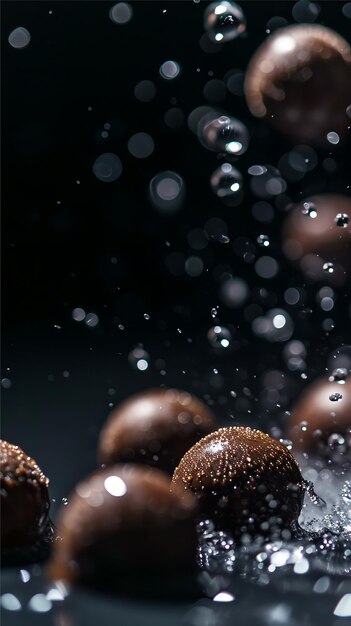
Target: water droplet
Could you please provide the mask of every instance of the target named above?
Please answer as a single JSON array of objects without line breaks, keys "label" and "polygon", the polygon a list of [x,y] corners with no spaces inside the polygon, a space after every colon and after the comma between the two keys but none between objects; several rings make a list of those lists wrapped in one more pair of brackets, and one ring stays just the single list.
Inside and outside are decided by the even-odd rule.
[{"label": "water droplet", "polygon": [[242,188],[242,176],[240,172],[229,163],[224,163],[214,171],[211,177],[210,182],[213,191],[217,196],[221,198],[235,195]]},{"label": "water droplet", "polygon": [[232,337],[231,333],[227,327],[217,325],[211,328],[210,328],[207,334],[207,338],[212,348],[219,349],[227,349],[231,347],[232,343]]},{"label": "water droplet", "polygon": [[337,382],[340,384],[345,384],[346,380],[348,376],[348,370],[345,368],[341,368],[341,367],[333,370],[329,379],[330,382]]},{"label": "water droplet", "polygon": [[329,396],[329,400],[335,402],[336,402],[342,399],[343,395],[337,392],[335,393],[334,393]]},{"label": "water droplet", "polygon": [[346,228],[349,222],[349,215],[345,213],[338,213],[335,218],[335,222],[338,227]]},{"label": "water droplet", "polygon": [[210,4],[206,9],[204,15],[204,27],[210,39],[214,42],[220,43],[234,39],[246,30],[246,22],[245,17],[241,8],[238,4],[225,0],[221,0]]},{"label": "water droplet", "polygon": [[228,154],[242,155],[247,150],[249,143],[249,137],[247,129],[238,119],[224,115],[215,118],[212,112],[203,118],[200,123],[198,129],[200,141],[206,148],[215,152],[224,152]]},{"label": "water droplet", "polygon": [[334,264],[331,262],[325,262],[323,265],[323,271],[329,274],[332,274],[334,271]]},{"label": "water droplet", "polygon": [[302,212],[304,215],[308,215],[311,219],[315,219],[317,216],[317,209],[316,205],[312,202],[304,202],[303,205]]},{"label": "water droplet", "polygon": [[267,247],[270,245],[270,241],[268,236],[263,234],[260,234],[257,238],[257,243],[262,247]]}]

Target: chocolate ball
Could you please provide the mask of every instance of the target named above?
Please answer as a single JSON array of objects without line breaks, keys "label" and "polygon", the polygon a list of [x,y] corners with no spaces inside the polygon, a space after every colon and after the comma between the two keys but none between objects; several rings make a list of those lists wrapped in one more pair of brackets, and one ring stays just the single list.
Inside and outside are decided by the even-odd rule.
[{"label": "chocolate ball", "polygon": [[20,448],[1,439],[0,444],[0,470],[1,492],[1,542],[2,550],[7,553],[18,549],[31,547],[43,537],[49,522],[48,514],[50,505],[48,489],[49,480],[44,475],[34,459],[30,457]]},{"label": "chocolate ball", "polygon": [[333,263],[332,269],[343,275],[344,270],[351,269],[351,198],[345,196],[332,194],[323,194],[307,198],[293,208],[287,218],[282,230],[283,248],[285,255],[292,261],[297,262],[304,273],[317,280],[332,277],[323,267],[327,263]]},{"label": "chocolate ball", "polygon": [[214,428],[215,418],[211,410],[196,397],[187,392],[173,389],[151,389],[134,395],[126,400],[111,413],[101,432],[98,449],[98,456],[101,463],[108,464],[119,462],[133,462],[155,466],[172,474],[174,469],[184,453],[202,437]]},{"label": "chocolate ball", "polygon": [[337,133],[341,138],[347,134],[350,121],[345,111],[351,102],[351,50],[349,44],[338,34],[332,30],[320,25],[303,24],[288,26],[278,30],[268,37],[253,55],[247,70],[245,82],[245,94],[250,111],[257,117],[265,118],[281,132],[296,142],[328,146],[327,133],[332,132]]},{"label": "chocolate ball", "polygon": [[340,381],[321,378],[309,385],[299,398],[291,414],[288,430],[288,436],[293,443],[294,450],[319,455],[330,458],[340,453],[340,461],[346,453],[350,454],[351,442],[351,378],[349,377]]},{"label": "chocolate ball", "polygon": [[51,578],[73,584],[113,586],[124,575],[182,573],[193,568],[195,563],[196,542],[195,517],[197,504],[191,493],[185,500],[175,491],[170,493],[170,477],[156,469],[127,464],[113,466],[93,473],[78,485],[68,501],[68,505],[62,509],[58,522],[58,527],[63,539],[55,543],[49,571]]},{"label": "chocolate ball", "polygon": [[304,491],[303,481],[298,465],[286,447],[263,432],[247,427],[231,427],[220,429],[204,438],[185,454],[173,476],[171,488],[182,488],[185,493],[192,491],[197,497],[203,513],[215,522],[217,527],[230,530],[238,536],[243,532],[264,533],[278,527],[285,527],[298,518],[302,506]]}]

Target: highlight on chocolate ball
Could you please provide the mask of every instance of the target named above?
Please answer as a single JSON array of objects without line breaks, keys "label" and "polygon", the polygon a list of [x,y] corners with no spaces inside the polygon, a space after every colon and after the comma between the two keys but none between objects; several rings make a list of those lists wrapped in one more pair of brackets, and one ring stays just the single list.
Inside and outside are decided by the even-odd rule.
[{"label": "highlight on chocolate ball", "polygon": [[4,1],[1,24],[3,266],[0,475],[1,557],[0,621],[3,626],[177,626],[334,626],[351,622],[351,2],[344,0],[249,1],[217,0],[81,0],[77,2]]}]

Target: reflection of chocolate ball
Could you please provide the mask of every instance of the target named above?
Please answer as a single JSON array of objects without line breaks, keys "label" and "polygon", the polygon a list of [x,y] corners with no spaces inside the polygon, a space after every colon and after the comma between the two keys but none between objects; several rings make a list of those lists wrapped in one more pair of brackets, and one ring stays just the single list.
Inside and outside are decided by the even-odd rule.
[{"label": "reflection of chocolate ball", "polygon": [[152,465],[172,473],[175,467],[185,452],[202,437],[214,428],[215,418],[213,414],[205,404],[188,392],[171,389],[151,389],[130,397],[112,412],[101,432],[99,446],[99,459],[101,463],[132,462]]},{"label": "reflection of chocolate ball", "polygon": [[[290,260],[299,262],[301,269],[312,277],[321,278],[326,277],[323,267],[324,262],[329,262],[339,264],[346,269],[351,268],[351,197],[332,194],[324,194],[307,198],[295,207],[288,216],[283,227],[283,248],[286,255]],[[347,214],[350,219],[345,225],[338,225],[337,214]],[[335,271],[341,270],[341,268],[335,268]]]},{"label": "reflection of chocolate ball", "polygon": [[28,456],[19,447],[2,440],[0,444],[0,468],[1,490],[1,541],[2,549],[7,552],[15,549],[31,547],[41,538],[47,528],[49,507],[48,480],[37,465],[35,460]]},{"label": "reflection of chocolate ball", "polygon": [[195,524],[196,500],[191,496],[184,501],[176,492],[170,493],[170,477],[158,470],[128,464],[114,466],[92,474],[77,486],[66,507],[62,509],[58,525],[64,539],[55,543],[50,570],[50,577],[72,583],[113,585],[121,574],[149,574],[183,572],[194,567],[196,537]]},{"label": "reflection of chocolate ball", "polygon": [[277,129],[297,142],[328,146],[327,133],[336,132],[341,137],[347,134],[347,128],[350,121],[345,111],[351,102],[351,50],[349,44],[337,33],[321,25],[303,25],[288,26],[278,30],[266,39],[253,56],[248,67],[245,83],[245,91],[248,105],[253,115],[262,118],[266,117]]},{"label": "reflection of chocolate ball", "polygon": [[174,474],[171,485],[175,488],[182,487],[186,492],[190,490],[197,496],[203,512],[217,522],[218,526],[230,529],[237,534],[244,531],[265,532],[274,527],[287,525],[298,518],[302,505],[304,489],[301,473],[296,462],[286,447],[260,431],[246,427],[231,427],[220,429],[204,438],[185,454]]},{"label": "reflection of chocolate ball", "polygon": [[[335,382],[322,378],[307,387],[298,400],[292,412],[288,431],[288,435],[293,443],[294,450],[319,454],[332,457],[335,450],[344,444],[342,440],[347,438],[347,430],[351,431],[351,378],[346,378],[345,383]],[[339,440],[333,437],[334,434],[343,436]]]}]

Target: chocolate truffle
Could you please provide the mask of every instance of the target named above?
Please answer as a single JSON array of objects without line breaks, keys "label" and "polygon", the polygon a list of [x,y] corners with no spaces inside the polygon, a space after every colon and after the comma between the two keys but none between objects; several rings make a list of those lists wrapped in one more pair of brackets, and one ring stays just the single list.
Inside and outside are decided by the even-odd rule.
[{"label": "chocolate truffle", "polygon": [[303,481],[298,465],[286,447],[263,432],[247,427],[231,427],[220,429],[204,438],[185,454],[174,474],[172,481],[172,488],[182,488],[185,493],[192,491],[197,497],[203,513],[215,522],[217,527],[230,530],[238,536],[243,532],[264,533],[278,527],[285,527],[298,518],[302,506],[304,491]]},{"label": "chocolate truffle", "polygon": [[34,459],[30,457],[20,448],[5,441],[0,440],[0,455],[1,505],[1,542],[2,550],[6,553],[16,550],[31,547],[41,539],[47,529],[49,522],[48,514],[50,506],[48,488],[49,481],[44,475]]},{"label": "chocolate truffle", "polygon": [[173,389],[151,389],[134,395],[126,400],[111,413],[101,433],[98,449],[98,456],[101,463],[108,464],[119,462],[133,462],[155,466],[172,474],[175,467],[185,452],[202,437],[214,428],[215,418],[210,409],[196,397],[187,392]]},{"label": "chocolate truffle", "polygon": [[73,584],[101,585],[114,587],[115,583],[125,575],[181,573],[194,567],[196,552],[196,532],[195,527],[196,499],[191,495],[185,500],[175,491],[170,493],[170,477],[156,469],[127,464],[113,466],[93,473],[78,485],[59,515],[58,527],[63,539],[55,543],[49,573],[51,578]]},{"label": "chocolate truffle", "polygon": [[330,380],[326,378],[321,378],[309,385],[299,398],[292,412],[288,430],[288,436],[293,443],[294,450],[329,457],[333,457],[335,453],[341,453],[341,458],[347,450],[347,445],[351,446],[351,377],[333,381],[333,375]]},{"label": "chocolate truffle", "polygon": [[350,121],[345,110],[351,104],[351,50],[349,44],[338,34],[332,30],[320,25],[303,24],[288,26],[278,30],[268,37],[253,55],[247,70],[244,88],[248,105],[253,115],[260,118],[265,118],[281,132],[296,142],[328,146],[327,133],[332,132],[337,133],[340,138],[346,135]]},{"label": "chocolate truffle", "polygon": [[[287,218],[282,231],[284,253],[292,261],[298,262],[304,273],[315,279],[325,279],[330,275],[322,268],[326,262],[342,266],[333,268],[342,272],[346,269],[351,269],[351,199],[345,196],[332,194],[323,194],[307,198],[293,208]],[[340,214],[344,219],[339,219]]]}]

